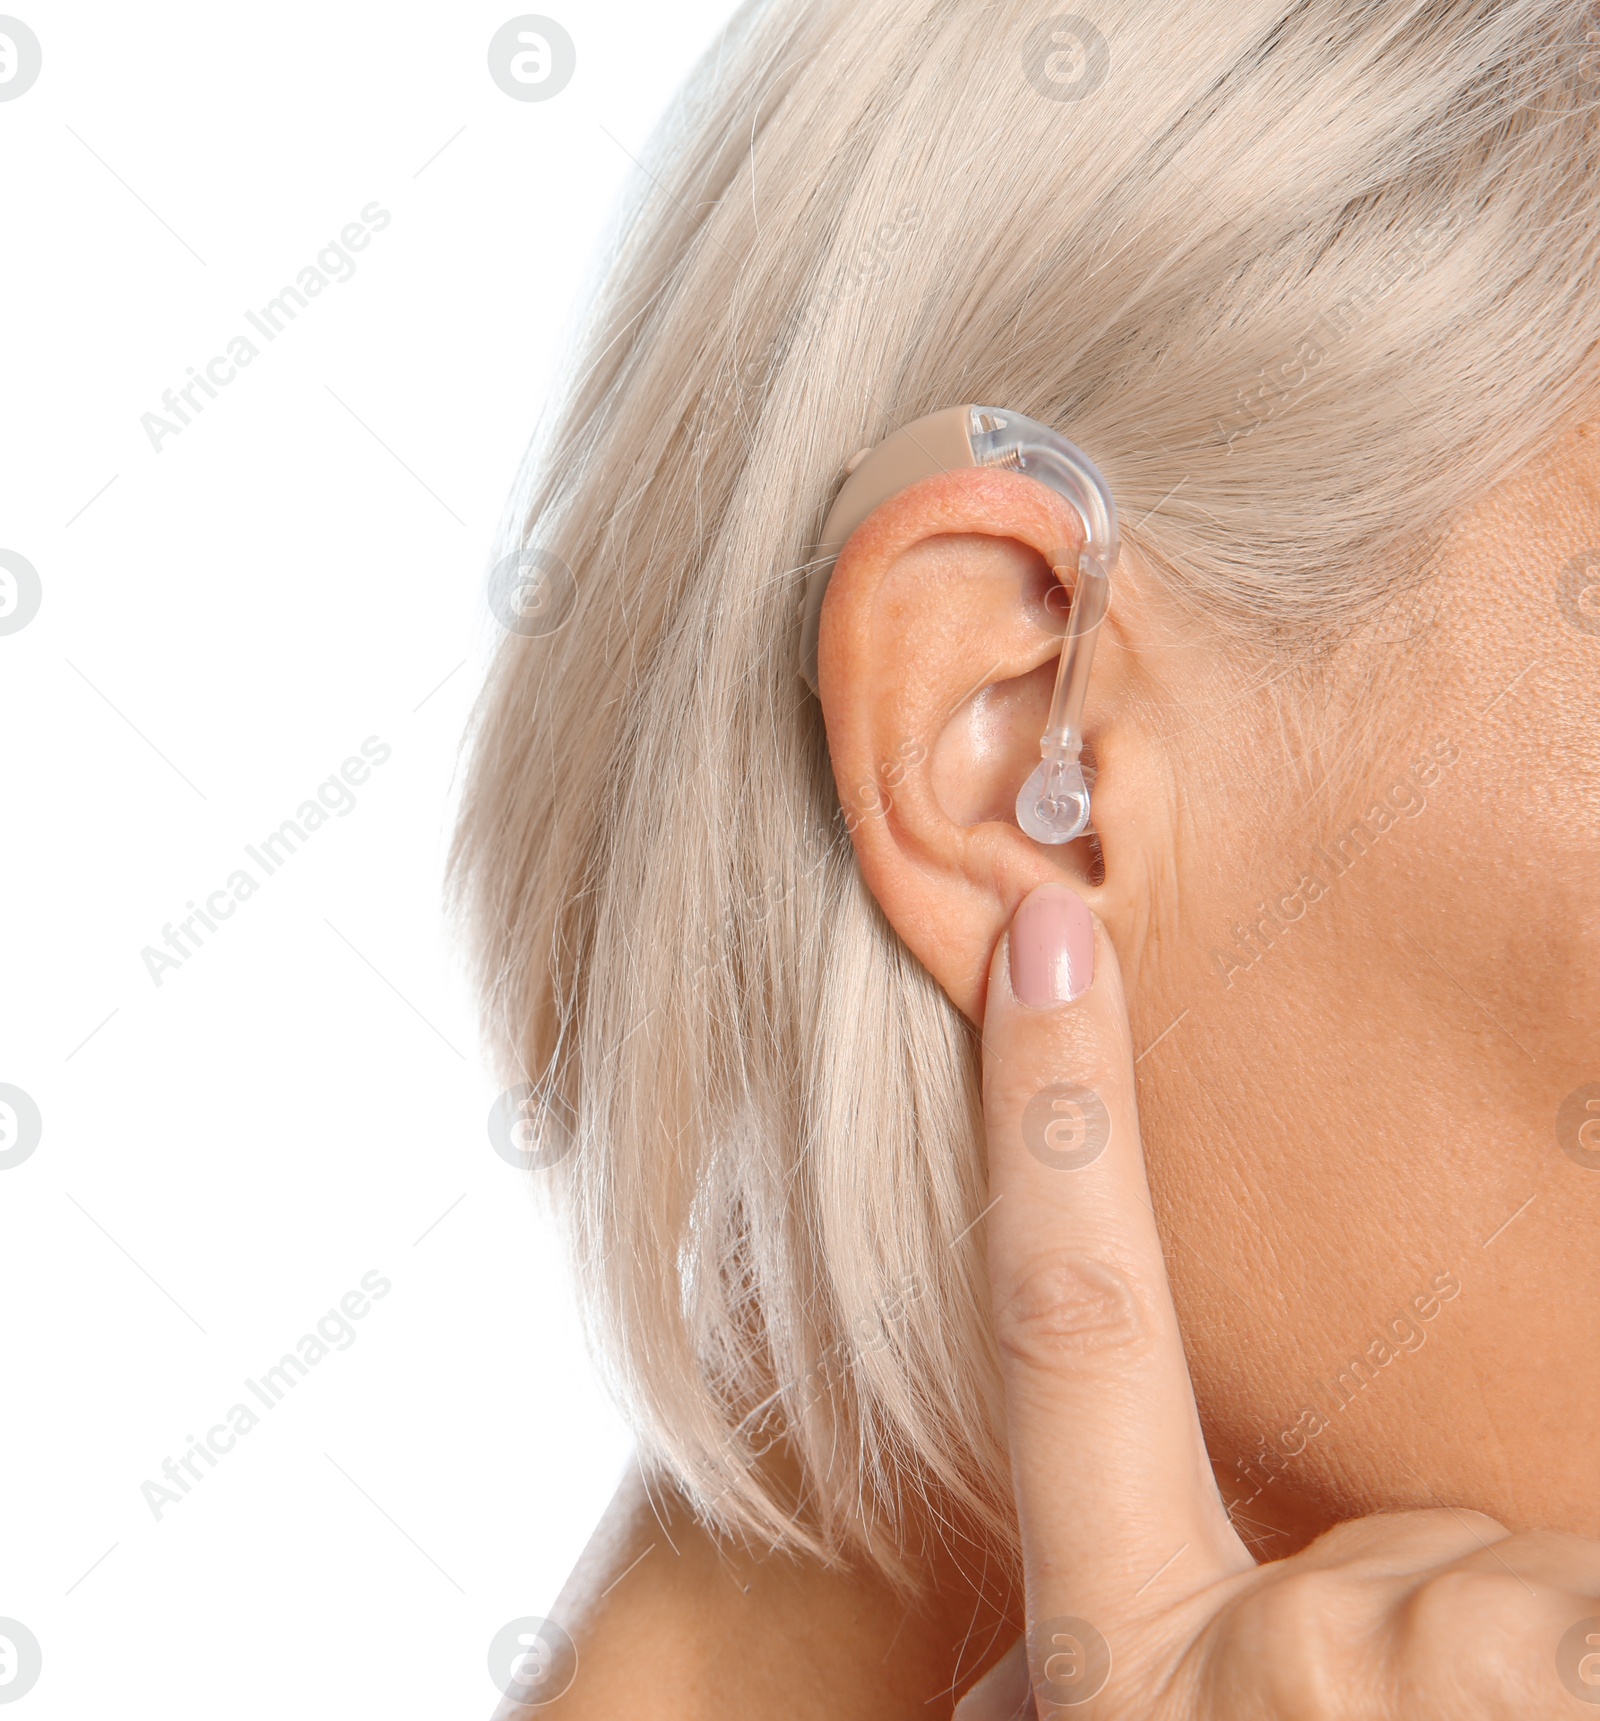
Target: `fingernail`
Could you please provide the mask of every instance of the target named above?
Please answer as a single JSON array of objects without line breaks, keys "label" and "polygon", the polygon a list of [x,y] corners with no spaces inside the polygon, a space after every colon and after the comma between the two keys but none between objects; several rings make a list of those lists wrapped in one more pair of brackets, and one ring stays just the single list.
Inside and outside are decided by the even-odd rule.
[{"label": "fingernail", "polygon": [[1064,884],[1048,883],[1037,886],[1019,906],[1011,925],[1009,943],[1010,978],[1014,995],[1026,1006],[1042,1010],[1078,998],[1092,983],[1094,960],[1094,933],[1090,912],[1080,897]]}]

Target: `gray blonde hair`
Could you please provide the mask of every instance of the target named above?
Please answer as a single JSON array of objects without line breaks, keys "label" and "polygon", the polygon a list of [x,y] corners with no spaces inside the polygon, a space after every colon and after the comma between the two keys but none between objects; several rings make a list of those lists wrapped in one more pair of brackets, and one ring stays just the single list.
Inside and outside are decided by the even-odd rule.
[{"label": "gray blonde hair", "polygon": [[1565,0],[1096,0],[1090,19],[967,0],[756,0],[739,11],[667,118],[618,228],[576,365],[518,488],[512,544],[567,587],[543,626],[507,631],[477,711],[451,878],[470,927],[488,1030],[506,1080],[530,1083],[540,1139],[598,1349],[655,1471],[673,1478],[717,1529],[827,1556],[861,1554],[904,1579],[926,1525],[1010,1562],[1016,1548],[978,1217],[985,1201],[975,1036],[887,923],[856,870],[819,711],[797,673],[798,605],[813,540],[846,456],[920,414],[961,401],[997,402],[1062,427],[1107,472],[1139,557],[1209,615],[1300,652],[1336,636],[1417,580],[1435,527],[1557,435],[1594,397],[1599,66],[1592,8]]}]

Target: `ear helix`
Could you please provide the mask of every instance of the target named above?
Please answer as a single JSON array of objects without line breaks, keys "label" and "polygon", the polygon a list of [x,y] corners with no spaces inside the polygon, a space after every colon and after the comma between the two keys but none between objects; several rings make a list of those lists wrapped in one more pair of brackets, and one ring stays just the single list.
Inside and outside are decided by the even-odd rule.
[{"label": "ear helix", "polygon": [[1022,831],[1043,845],[1065,844],[1082,834],[1090,819],[1090,792],[1082,771],[1083,714],[1098,629],[1109,604],[1110,576],[1118,558],[1119,542],[1115,506],[1103,476],[1083,452],[1048,426],[1006,409],[966,406],[945,409],[900,428],[882,443],[854,457],[824,526],[802,604],[801,672],[814,692],[817,686],[816,657],[822,602],[835,560],[850,534],[879,504],[921,478],[962,466],[997,467],[1033,477],[1067,499],[1084,523],[1084,544],[1075,557],[1064,549],[1052,554],[1051,565],[1063,585],[1071,574],[1071,600],[1047,723],[1040,743],[1041,761],[1018,793],[1015,812]]}]

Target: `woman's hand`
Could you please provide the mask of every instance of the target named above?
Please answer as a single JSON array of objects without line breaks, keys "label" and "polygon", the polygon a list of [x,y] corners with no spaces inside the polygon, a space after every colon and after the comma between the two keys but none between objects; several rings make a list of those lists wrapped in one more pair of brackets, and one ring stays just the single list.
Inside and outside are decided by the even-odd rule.
[{"label": "woman's hand", "polygon": [[1600,1545],[1556,1533],[1512,1534],[1489,1517],[1454,1509],[1386,1514],[1342,1524],[1293,1557],[1258,1566],[1233,1528],[1218,1493],[1204,1445],[1145,1180],[1128,1021],[1115,955],[1105,933],[1073,891],[1051,883],[1026,898],[992,961],[984,1027],[984,1097],[990,1171],[989,1256],[1026,1576],[1028,1635],[957,1707],[958,1721],[996,1721],[1029,1714],[1029,1671],[1039,1715],[1146,1721],[1299,1721],[1326,1717],[1421,1721],[1579,1717],[1600,1693]]}]

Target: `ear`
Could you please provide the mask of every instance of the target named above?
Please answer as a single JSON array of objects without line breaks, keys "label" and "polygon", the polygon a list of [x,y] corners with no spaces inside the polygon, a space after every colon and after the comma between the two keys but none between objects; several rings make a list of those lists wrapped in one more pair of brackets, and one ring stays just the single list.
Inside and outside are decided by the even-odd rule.
[{"label": "ear", "polygon": [[1142,886],[1171,844],[1161,813],[1171,799],[1160,791],[1160,755],[1138,717],[1140,670],[1127,624],[1138,609],[1126,550],[1113,577],[1109,613],[1101,625],[1085,717],[1085,767],[1094,769],[1090,834],[1055,849],[1030,840],[1015,823],[1014,798],[1038,762],[1069,599],[1051,565],[1074,567],[1084,532],[1074,509],[1042,483],[1002,470],[960,469],[923,480],[884,502],[850,537],[835,566],[821,612],[818,683],[835,777],[864,880],[902,939],[971,1021],[981,1021],[991,955],[1018,904],[1039,882],[1066,881],[1108,922],[1127,972],[1138,964],[1119,936],[1144,925]]}]

